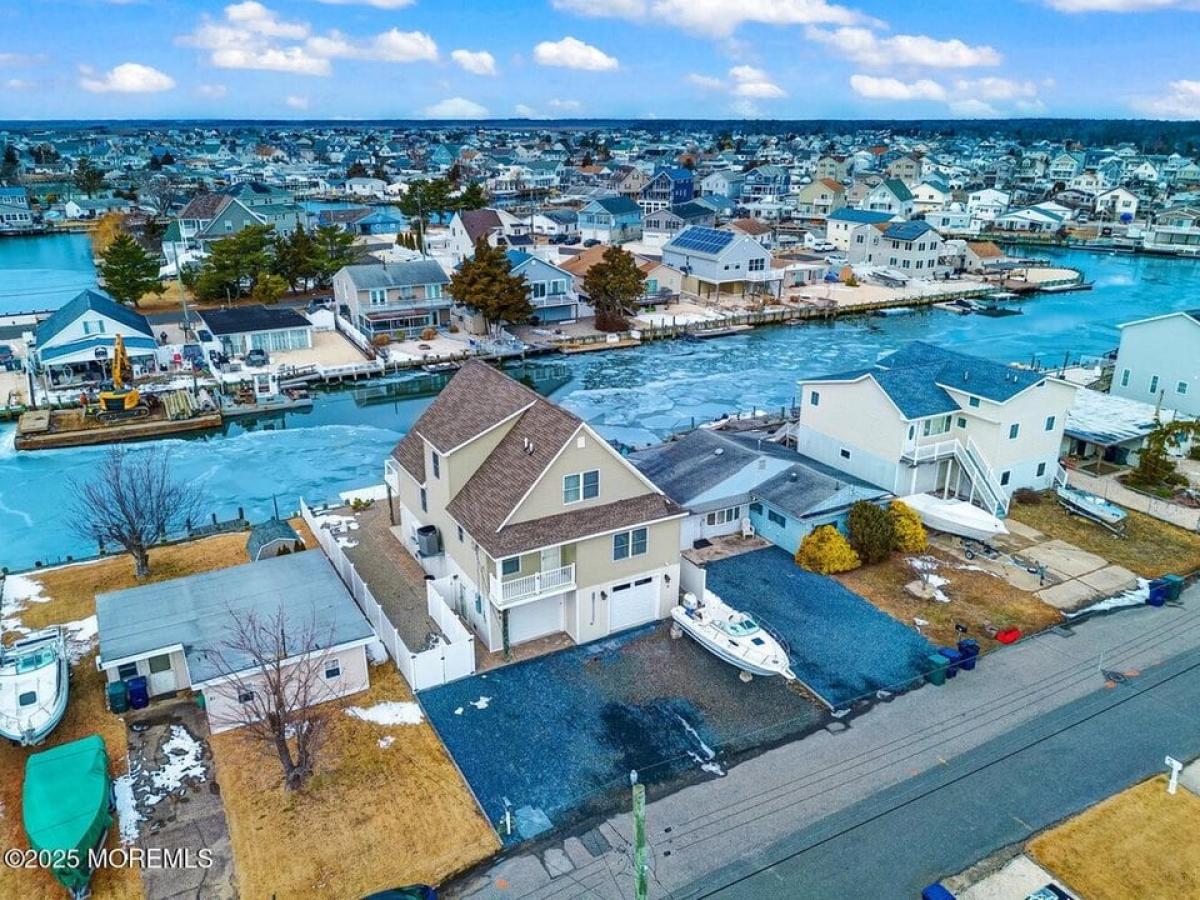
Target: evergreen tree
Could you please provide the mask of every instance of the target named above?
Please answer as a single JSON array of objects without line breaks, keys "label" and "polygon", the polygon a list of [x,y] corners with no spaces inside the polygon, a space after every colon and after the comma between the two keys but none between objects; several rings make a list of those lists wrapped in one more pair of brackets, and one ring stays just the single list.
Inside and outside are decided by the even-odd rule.
[{"label": "evergreen tree", "polygon": [[250,293],[251,298],[254,302],[266,305],[274,305],[288,289],[288,285],[285,279],[279,275],[263,272],[256,279]]},{"label": "evergreen tree", "polygon": [[485,208],[488,202],[488,196],[482,185],[476,182],[472,182],[462,191],[455,204],[458,210],[472,210]]},{"label": "evergreen tree", "polygon": [[131,235],[121,232],[109,245],[104,253],[100,267],[100,274],[104,282],[105,290],[117,301],[135,306],[146,293],[161,294],[163,289],[158,277],[159,268],[157,260],[137,243]]},{"label": "evergreen tree", "polygon": [[866,501],[859,501],[851,506],[847,521],[850,544],[863,562],[869,564],[880,562],[888,558],[895,543],[895,534],[892,519],[887,512],[874,504]]},{"label": "evergreen tree", "polygon": [[645,276],[638,267],[632,255],[616,246],[610,246],[605,250],[601,261],[590,268],[584,279],[583,289],[595,309],[596,327],[603,331],[623,331],[628,325],[626,316],[636,313],[636,302],[644,293]]},{"label": "evergreen tree", "polygon": [[457,301],[479,312],[491,328],[505,322],[515,324],[527,321],[534,311],[528,299],[528,285],[524,276],[512,275],[509,260],[503,251],[490,245],[484,236],[476,244],[473,257],[463,262],[458,271],[453,274],[449,286],[449,294]]},{"label": "evergreen tree", "polygon": [[368,177],[369,173],[364,163],[360,161],[356,161],[349,166],[346,173],[347,179],[356,178],[363,178]]},{"label": "evergreen tree", "polygon": [[290,291],[295,292],[299,285],[303,285],[317,276],[317,248],[311,236],[301,224],[290,236],[277,235],[273,242],[272,271],[286,282]]},{"label": "evergreen tree", "polygon": [[0,162],[0,181],[7,182],[15,181],[19,175],[20,171],[20,161],[18,153],[14,145],[9,144],[5,146],[2,159]]},{"label": "evergreen tree", "polygon": [[325,287],[329,285],[333,277],[341,268],[354,262],[356,255],[353,245],[353,235],[334,225],[319,226],[313,234],[314,252],[313,256],[315,276],[319,285]]},{"label": "evergreen tree", "polygon": [[196,292],[198,297],[205,300],[224,299],[229,300],[242,295],[246,287],[253,284],[272,264],[273,227],[268,225],[251,225],[230,236],[214,242],[196,280]]},{"label": "evergreen tree", "polygon": [[77,163],[72,175],[73,182],[77,188],[85,193],[90,198],[104,186],[104,173],[94,166],[88,157],[81,157]]}]

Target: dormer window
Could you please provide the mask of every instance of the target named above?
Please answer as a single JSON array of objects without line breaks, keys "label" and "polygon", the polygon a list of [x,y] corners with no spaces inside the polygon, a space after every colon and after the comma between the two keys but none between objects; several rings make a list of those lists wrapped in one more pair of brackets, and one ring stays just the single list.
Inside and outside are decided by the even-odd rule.
[{"label": "dormer window", "polygon": [[594,499],[599,496],[599,483],[600,475],[599,470],[591,470],[581,473],[572,473],[563,477],[563,504],[571,504],[583,500]]}]

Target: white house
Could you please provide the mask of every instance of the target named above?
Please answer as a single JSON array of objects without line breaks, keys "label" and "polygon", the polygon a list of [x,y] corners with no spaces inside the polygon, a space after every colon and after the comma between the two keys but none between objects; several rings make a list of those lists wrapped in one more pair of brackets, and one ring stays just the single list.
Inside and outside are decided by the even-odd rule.
[{"label": "white house", "polygon": [[947,208],[952,200],[952,191],[945,183],[935,180],[928,180],[917,185],[911,189],[912,199],[912,209],[914,213],[926,213]]},{"label": "white house", "polygon": [[910,217],[914,211],[912,193],[906,184],[898,179],[887,179],[874,187],[867,193],[860,205],[861,209],[888,213],[893,216],[904,218]]},{"label": "white house", "polygon": [[831,212],[826,219],[826,239],[842,252],[848,252],[853,232],[862,224],[873,225],[892,221],[897,218],[892,213],[843,207]]},{"label": "white house", "polygon": [[1120,344],[1110,393],[1174,410],[1187,415],[1200,417],[1200,308],[1189,311],[1178,311],[1122,324]]},{"label": "white house", "polygon": [[783,275],[772,266],[772,255],[756,238],[727,230],[695,225],[687,227],[662,247],[662,263],[681,272],[683,290],[704,296],[748,294],[765,291],[776,294]]},{"label": "white house", "polygon": [[152,370],[155,366],[156,342],[152,329],[145,317],[120,304],[101,292],[89,289],[82,292],[36,326],[34,355],[39,370],[46,374],[52,386],[66,385],[78,381],[99,381],[109,372],[117,335],[121,336],[127,354],[136,369]]},{"label": "white house", "polygon": [[860,225],[853,233],[847,254],[850,263],[889,267],[915,278],[932,277],[938,268],[942,247],[942,237],[925,220]]},{"label": "white house", "polygon": [[1122,221],[1125,216],[1129,217],[1127,221],[1131,221],[1136,217],[1138,209],[1138,197],[1124,187],[1117,187],[1097,194],[1095,204],[1095,212],[1105,219],[1115,221]]},{"label": "white house", "polygon": [[971,192],[968,196],[967,210],[973,218],[986,222],[992,221],[1004,213],[1008,208],[1010,201],[1010,195],[1006,192],[992,188],[987,188]]},{"label": "white house", "polygon": [[800,417],[793,430],[799,452],[900,495],[938,490],[975,501],[998,516],[1006,514],[1010,493],[1019,488],[1045,489],[1054,482],[1067,412],[1072,406],[1075,386],[1036,372],[946,350],[924,342],[914,342],[880,360],[875,366],[799,382]]}]

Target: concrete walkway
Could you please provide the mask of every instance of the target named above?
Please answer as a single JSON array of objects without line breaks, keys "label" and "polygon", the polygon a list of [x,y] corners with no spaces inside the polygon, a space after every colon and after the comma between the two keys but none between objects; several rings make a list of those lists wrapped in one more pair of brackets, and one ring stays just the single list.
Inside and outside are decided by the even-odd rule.
[{"label": "concrete walkway", "polygon": [[[702,882],[715,889],[723,872],[731,872],[761,849],[793,836],[801,829],[911,778],[942,767],[996,737],[1020,734],[1023,725],[1087,696],[1125,688],[1110,683],[1111,672],[1137,673],[1200,645],[1200,589],[1191,588],[1181,607],[1134,608],[1051,631],[986,656],[975,672],[963,673],[940,689],[929,685],[803,739],[784,745],[729,768],[727,774],[654,800],[648,806],[647,831],[651,848],[652,892],[660,897]],[[627,897],[631,892],[630,815],[622,811],[579,836],[553,842],[501,860],[487,869],[445,886],[446,897],[508,898]],[[1177,716],[1174,709],[1162,708],[1162,716]]]},{"label": "concrete walkway", "polygon": [[1191,509],[1131,490],[1117,481],[1117,472],[1098,476],[1076,469],[1069,471],[1068,484],[1106,498],[1121,506],[1136,510],[1191,531],[1200,530],[1200,509]]}]

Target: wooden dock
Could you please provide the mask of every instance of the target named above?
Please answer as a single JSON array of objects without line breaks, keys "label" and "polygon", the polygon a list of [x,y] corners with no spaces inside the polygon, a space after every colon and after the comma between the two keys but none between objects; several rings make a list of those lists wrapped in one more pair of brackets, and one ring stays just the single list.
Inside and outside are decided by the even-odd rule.
[{"label": "wooden dock", "polygon": [[82,418],[78,410],[40,410],[23,413],[18,422],[14,443],[16,449],[25,451],[90,446],[149,439],[219,428],[224,421],[220,412],[207,413],[184,419],[169,419],[164,416],[135,419],[109,424],[102,424]]}]

